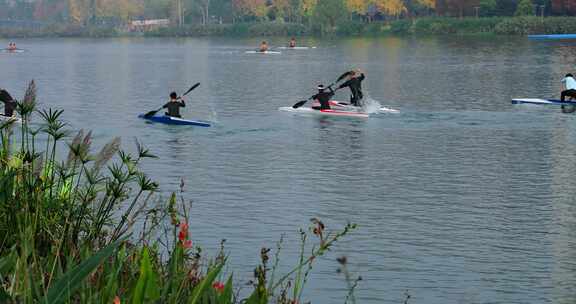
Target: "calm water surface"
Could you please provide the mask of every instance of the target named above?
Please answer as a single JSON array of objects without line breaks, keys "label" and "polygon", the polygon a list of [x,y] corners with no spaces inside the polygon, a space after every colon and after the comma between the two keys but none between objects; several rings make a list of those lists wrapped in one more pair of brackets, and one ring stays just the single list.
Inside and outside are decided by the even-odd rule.
[{"label": "calm water surface", "polygon": [[[249,280],[261,246],[275,247],[275,242],[285,232],[284,269],[296,261],[298,228],[307,226],[310,218],[319,217],[335,230],[351,220],[361,227],[316,266],[305,294],[314,303],[343,303],[345,296],[345,281],[336,273],[338,256],[349,256],[351,271],[363,276],[357,292],[358,303],[401,303],[407,290],[412,296],[411,303],[573,303],[576,299],[576,207],[574,203],[576,172],[576,116],[562,114],[555,108],[511,106],[510,97],[550,97],[558,94],[562,75],[575,70],[576,43],[535,43],[522,38],[484,39],[442,38],[308,40],[301,43],[319,47],[309,51],[285,51],[279,55],[246,54],[259,40],[203,39],[123,39],[17,40],[19,47],[30,50],[22,54],[0,54],[1,85],[21,96],[29,79],[37,80],[41,107],[66,108],[65,117],[73,128],[93,129],[98,146],[119,135],[128,148],[137,137],[161,158],[144,163],[145,170],[161,182],[164,195],[177,188],[182,177],[186,183],[186,197],[194,200],[191,222],[193,240],[215,253],[220,238],[226,238],[236,279]],[[276,111],[312,94],[317,83],[328,83],[350,67],[360,67],[366,71],[365,91],[374,99],[402,112],[371,117],[365,121],[296,116]],[[197,81],[203,84],[191,94],[184,116],[217,121],[215,128],[205,129],[147,124],[135,115],[158,107],[172,89],[181,92]],[[285,41],[273,40],[272,46]]]}]

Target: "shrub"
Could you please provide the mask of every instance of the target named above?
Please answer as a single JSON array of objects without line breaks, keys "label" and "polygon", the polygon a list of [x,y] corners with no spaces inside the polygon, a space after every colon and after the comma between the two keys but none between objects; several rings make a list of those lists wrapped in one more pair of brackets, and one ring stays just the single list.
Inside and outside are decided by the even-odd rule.
[{"label": "shrub", "polygon": [[[213,258],[203,257],[201,248],[190,239],[188,228],[188,211],[184,199],[172,194],[167,202],[158,201],[151,205],[158,185],[138,168],[142,162],[156,157],[138,142],[136,155],[131,155],[120,149],[120,138],[113,139],[96,154],[91,153],[92,135],[79,130],[63,151],[61,143],[67,136],[66,124],[60,119],[63,111],[45,110],[38,113],[43,119],[40,128],[32,128],[31,122],[36,104],[35,83],[31,82],[22,102],[17,102],[17,111],[22,119],[19,134],[13,131],[18,122],[13,119],[0,124],[0,283],[0,303],[209,303],[218,304],[243,303],[252,304],[301,302],[303,285],[307,282],[313,263],[330,250],[336,242],[357,226],[347,224],[341,231],[329,232],[321,221],[313,218],[311,232],[318,241],[307,254],[309,233],[301,231],[301,246],[299,263],[283,276],[276,273],[282,241],[278,244],[273,261],[270,257],[271,249],[260,249],[260,264],[255,267],[253,289],[245,299],[235,295],[233,278],[222,273],[228,259],[223,249]],[[46,137],[45,150],[41,152],[37,139],[40,135]],[[133,228],[137,223],[142,225],[136,234]],[[116,163],[108,164],[114,157],[118,159]],[[61,157],[63,152],[67,152],[67,158]]]}]

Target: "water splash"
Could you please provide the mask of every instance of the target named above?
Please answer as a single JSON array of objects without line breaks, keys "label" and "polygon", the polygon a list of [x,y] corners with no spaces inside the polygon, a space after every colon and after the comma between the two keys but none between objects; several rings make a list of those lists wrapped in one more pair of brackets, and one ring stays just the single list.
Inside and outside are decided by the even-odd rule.
[{"label": "water splash", "polygon": [[372,98],[367,94],[366,94],[363,100],[363,107],[365,112],[368,113],[398,113],[401,111],[391,108],[382,106],[382,104],[378,101]]}]

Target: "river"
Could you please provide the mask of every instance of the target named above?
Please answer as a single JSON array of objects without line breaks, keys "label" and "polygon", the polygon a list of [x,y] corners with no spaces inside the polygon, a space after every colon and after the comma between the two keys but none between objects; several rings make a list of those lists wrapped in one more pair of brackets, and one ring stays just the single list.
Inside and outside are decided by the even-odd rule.
[{"label": "river", "polygon": [[[244,53],[258,45],[259,39],[204,38],[200,39],[132,38],[104,39],[22,39],[14,41],[28,52],[20,54],[0,53],[1,86],[21,98],[29,80],[36,79],[40,107],[65,108],[64,117],[72,129],[92,129],[98,147],[116,135],[122,137],[124,147],[132,150],[135,137],[161,158],[144,162],[144,170],[160,183],[163,197],[178,189],[181,177],[185,182],[185,198],[193,200],[190,223],[192,240],[215,255],[221,238],[225,238],[230,270],[241,283],[250,279],[262,246],[275,248],[275,242],[285,233],[282,267],[286,271],[297,259],[299,228],[307,228],[311,217],[321,218],[330,229],[339,229],[349,221],[360,226],[315,266],[303,297],[315,303],[344,303],[346,285],[335,258],[347,255],[351,273],[363,276],[356,291],[358,303],[402,303],[408,292],[411,303],[572,303],[576,297],[576,161],[576,116],[560,113],[559,108],[510,105],[511,97],[550,97],[559,95],[561,77],[574,69],[575,42],[531,42],[524,38],[394,37],[385,38],[303,39],[300,43],[318,48],[272,55]],[[365,93],[382,104],[397,109],[401,113],[374,115],[367,120],[306,117],[277,111],[313,94],[317,83],[330,84],[342,72],[357,67],[366,71]],[[213,128],[178,127],[145,123],[136,115],[159,107],[172,89],[180,93],[198,81],[202,84],[190,94],[183,116],[216,121]],[[287,42],[277,37],[268,42],[275,47]],[[347,93],[339,92],[337,98],[345,101]]]}]

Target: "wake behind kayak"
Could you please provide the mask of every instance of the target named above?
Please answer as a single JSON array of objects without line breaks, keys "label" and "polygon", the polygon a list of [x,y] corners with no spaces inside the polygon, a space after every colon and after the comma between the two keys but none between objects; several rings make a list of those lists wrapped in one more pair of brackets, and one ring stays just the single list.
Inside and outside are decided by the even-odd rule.
[{"label": "wake behind kayak", "polygon": [[137,117],[153,122],[160,123],[171,125],[186,125],[204,127],[212,127],[210,122],[195,120],[190,120],[164,115],[146,116],[145,114],[141,114]]}]

